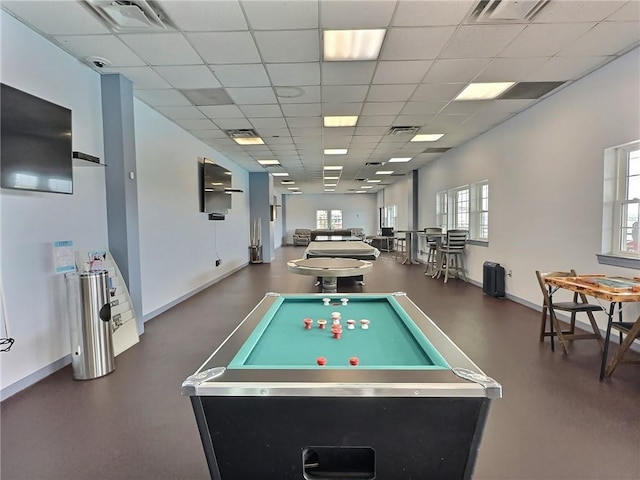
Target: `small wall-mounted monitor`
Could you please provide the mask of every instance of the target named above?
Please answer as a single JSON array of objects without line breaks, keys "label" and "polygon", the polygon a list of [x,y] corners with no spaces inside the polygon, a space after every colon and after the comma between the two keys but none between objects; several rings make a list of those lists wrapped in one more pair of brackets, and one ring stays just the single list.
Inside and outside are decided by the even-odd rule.
[{"label": "small wall-mounted monitor", "polygon": [[205,213],[214,214],[226,214],[231,209],[232,203],[232,197],[231,192],[236,190],[231,189],[232,179],[232,173],[224,167],[218,165],[207,159],[202,159],[199,166],[200,174],[200,211]]},{"label": "small wall-mounted monitor", "polygon": [[1,83],[0,90],[1,155],[0,174],[0,184],[2,188],[71,194],[73,193],[72,142],[72,115],[71,110]]}]

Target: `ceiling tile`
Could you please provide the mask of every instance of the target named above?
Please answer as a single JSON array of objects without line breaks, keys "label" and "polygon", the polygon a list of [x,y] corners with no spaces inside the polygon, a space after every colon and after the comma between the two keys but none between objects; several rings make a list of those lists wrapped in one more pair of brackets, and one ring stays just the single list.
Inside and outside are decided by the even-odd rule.
[{"label": "ceiling tile", "polygon": [[216,32],[212,33],[191,33],[187,34],[187,38],[193,45],[196,50],[208,64],[233,64],[260,63],[261,60],[252,36],[249,32]]},{"label": "ceiling tile", "polygon": [[243,13],[237,0],[226,0],[224,1],[201,1],[197,2],[191,1],[162,1],[162,7],[170,18],[180,30],[185,32],[204,31],[226,31],[247,30],[248,28]]},{"label": "ceiling tile", "polygon": [[411,100],[414,101],[447,101],[452,99],[458,95],[467,84],[455,83],[451,83],[449,84],[423,84],[418,86]]},{"label": "ceiling tile", "polygon": [[367,95],[367,101],[372,102],[403,102],[408,100],[416,89],[417,85],[415,83],[410,85],[373,85],[371,86]]},{"label": "ceiling tile", "polygon": [[422,26],[457,25],[462,22],[467,15],[471,10],[477,0],[451,1],[429,1],[399,0],[393,22],[393,26]]},{"label": "ceiling tile", "polygon": [[333,102],[364,102],[369,86],[322,86],[322,101],[330,103]]},{"label": "ceiling tile", "polygon": [[242,3],[244,10],[252,29],[256,30],[307,29],[305,28],[318,29],[318,0],[295,1],[271,0],[267,1],[261,0],[244,0]]},{"label": "ceiling tile", "polygon": [[[222,130],[241,129],[248,129],[253,128],[249,120],[240,118],[219,118],[215,117],[217,118],[213,118],[214,123]],[[235,142],[233,142],[236,146]]]},{"label": "ceiling tile", "polygon": [[435,116],[435,113],[431,114],[426,113],[421,115],[407,115],[403,114],[397,116],[393,123],[394,126],[420,126],[425,124]]},{"label": "ceiling tile", "polygon": [[318,62],[320,49],[319,44],[319,35],[317,30],[302,30],[300,31],[259,31],[254,33],[257,45],[265,63]]},{"label": "ceiling tile", "polygon": [[597,25],[564,49],[559,52],[557,56],[599,56],[614,55],[626,50],[640,43],[640,22],[604,22]]},{"label": "ceiling tile", "polygon": [[386,134],[389,128],[385,126],[377,127],[357,126],[355,134],[357,136],[381,136]]},{"label": "ceiling tile", "polygon": [[227,91],[237,105],[248,104],[273,104],[277,102],[276,98],[271,87],[259,87],[255,88],[228,88]]},{"label": "ceiling tile", "polygon": [[607,17],[607,21],[638,21],[640,18],[640,2],[635,0],[631,0],[626,2],[622,7]]},{"label": "ceiling tile", "polygon": [[361,110],[362,112],[363,103],[348,103],[322,103],[322,114],[325,116],[349,116],[360,115]]},{"label": "ceiling tile", "polygon": [[204,63],[200,57],[183,36],[179,33],[158,33],[154,34],[135,34],[119,35],[119,38],[150,65],[196,65]]},{"label": "ceiling tile", "polygon": [[472,81],[487,65],[490,61],[489,59],[444,59],[435,61],[423,81],[425,83],[442,83]]},{"label": "ceiling tile", "polygon": [[529,73],[537,70],[548,60],[547,57],[530,57],[526,58],[494,58],[481,73],[472,80],[475,82],[493,82],[516,81],[520,81],[526,78]]},{"label": "ceiling tile", "polygon": [[206,130],[210,129],[215,126],[210,119],[183,119],[181,120],[176,120],[175,123],[183,128],[187,130]]},{"label": "ceiling tile", "polygon": [[287,117],[286,120],[289,127],[294,128],[322,128],[322,120],[319,116],[317,117]]},{"label": "ceiling tile", "polygon": [[197,65],[195,66],[158,66],[153,69],[166,80],[170,84],[174,87],[180,89],[216,88],[221,86],[209,68],[203,65]]},{"label": "ceiling tile", "polygon": [[259,128],[263,127],[283,129],[289,128],[288,127],[284,119],[285,118],[253,118],[250,120],[254,127]]},{"label": "ceiling tile", "polygon": [[498,57],[532,57],[553,56],[564,47],[578,38],[594,26],[596,24],[590,23],[581,23],[579,24],[536,24],[528,25],[523,32],[518,35],[506,48],[499,53]]},{"label": "ceiling tile", "polygon": [[299,63],[277,64],[267,64],[267,68],[271,81],[274,86],[309,86],[320,85],[320,66],[318,62],[313,63]]},{"label": "ceiling tile", "polygon": [[190,107],[184,106],[186,107],[156,107],[156,110],[166,117],[170,119],[176,120],[187,119],[204,119],[207,117],[197,108],[192,106]]},{"label": "ceiling tile", "polygon": [[324,29],[354,29],[383,28],[388,26],[394,11],[396,0],[379,0],[367,3],[366,7],[363,8],[363,2],[359,0],[341,0],[335,1],[323,2],[321,8],[321,27]]},{"label": "ceiling tile", "polygon": [[491,58],[497,55],[501,51],[524,29],[524,25],[512,25],[483,25],[461,26],[455,33],[443,51],[441,57],[444,58]]},{"label": "ceiling tile", "polygon": [[171,85],[167,82],[150,67],[121,67],[116,69],[112,68],[105,68],[102,70],[106,73],[119,73],[129,79],[133,84],[134,89],[170,89]]},{"label": "ceiling tile", "polygon": [[224,65],[211,65],[211,69],[220,82],[225,87],[259,87],[270,86],[269,78],[263,65],[259,64]]},{"label": "ceiling tile", "polygon": [[362,85],[370,83],[376,66],[376,62],[364,61],[346,61],[342,62],[322,62],[322,81],[323,85]]},{"label": "ceiling tile", "polygon": [[135,97],[153,107],[160,106],[191,106],[191,104],[185,96],[175,90],[134,90]]},{"label": "ceiling tile", "polygon": [[241,110],[235,105],[215,105],[213,106],[200,106],[199,109],[203,113],[208,117],[213,119],[220,118],[245,118],[245,116]]},{"label": "ceiling tile", "polygon": [[[217,128],[210,129],[204,130],[199,130],[195,133],[198,138],[213,138],[217,139],[224,138],[228,138],[227,134],[221,130]],[[211,125],[214,127],[216,125]]]},{"label": "ceiling tile", "polygon": [[411,60],[434,59],[438,56],[443,48],[455,31],[455,27],[432,27],[428,28],[391,28],[388,32],[382,48],[381,56],[381,60]]},{"label": "ceiling tile", "polygon": [[434,114],[439,112],[447,103],[446,101],[433,101],[427,102],[411,101],[407,102],[405,106],[400,113],[403,115],[421,115]]},{"label": "ceiling tile", "polygon": [[78,2],[28,1],[10,1],[2,0],[2,7],[10,11],[41,32],[51,35],[76,35],[109,33],[108,29]]},{"label": "ceiling tile", "polygon": [[321,116],[321,103],[316,103],[306,104],[302,103],[300,104],[290,104],[282,105],[282,110],[287,117],[296,117]]},{"label": "ceiling tile", "polygon": [[395,115],[391,115],[383,116],[384,115],[376,116],[360,116],[357,124],[358,126],[367,127],[387,127],[391,125],[395,119]]},{"label": "ceiling tile", "polygon": [[319,103],[321,98],[319,86],[308,86],[304,87],[277,87],[274,89],[279,101],[281,104],[292,103],[300,103],[304,104],[315,103]]},{"label": "ceiling tile", "polygon": [[112,62],[112,67],[129,66],[144,66],[145,62],[129,48],[116,37],[109,35],[89,35],[71,36],[61,35],[54,37],[63,48],[78,58],[85,58],[91,56],[98,56],[107,59]]},{"label": "ceiling tile", "polygon": [[373,81],[374,84],[400,84],[419,83],[423,78],[433,63],[432,61],[381,61],[378,65]]},{"label": "ceiling tile", "polygon": [[597,22],[603,20],[624,5],[626,1],[601,1],[585,0],[581,1],[575,0],[570,1],[551,1],[536,17],[533,23],[558,23],[573,22],[577,23],[584,22]]},{"label": "ceiling tile", "polygon": [[405,104],[404,102],[368,102],[363,106],[362,115],[373,115],[378,116],[393,115],[397,115],[401,111]]},{"label": "ceiling tile", "polygon": [[546,81],[577,80],[595,68],[599,67],[610,61],[613,57],[598,56],[598,57],[585,56],[583,57],[554,57],[549,59],[538,68],[532,71],[518,80],[531,81]]},{"label": "ceiling tile", "polygon": [[264,105],[242,105],[240,108],[243,113],[248,117],[282,117],[283,113],[279,105],[275,104],[266,104]]}]

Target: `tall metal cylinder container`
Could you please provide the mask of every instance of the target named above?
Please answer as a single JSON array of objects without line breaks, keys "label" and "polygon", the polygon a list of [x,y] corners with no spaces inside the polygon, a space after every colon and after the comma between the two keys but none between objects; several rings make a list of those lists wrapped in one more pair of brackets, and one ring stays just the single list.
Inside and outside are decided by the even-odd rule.
[{"label": "tall metal cylinder container", "polygon": [[115,368],[115,360],[112,333],[108,270],[95,271],[65,274],[67,288],[70,318],[69,319],[73,376],[77,380],[87,380],[97,378],[111,373]]}]

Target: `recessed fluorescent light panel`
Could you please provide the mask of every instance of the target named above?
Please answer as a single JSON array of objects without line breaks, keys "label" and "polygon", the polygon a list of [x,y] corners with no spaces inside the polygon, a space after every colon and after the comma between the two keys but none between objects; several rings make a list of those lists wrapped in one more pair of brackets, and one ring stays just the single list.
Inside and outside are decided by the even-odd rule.
[{"label": "recessed fluorescent light panel", "polygon": [[324,61],[335,61],[376,60],[379,55],[386,31],[385,29],[368,29],[364,30],[325,30],[323,38]]},{"label": "recessed fluorescent light panel", "polygon": [[399,157],[395,158],[390,158],[389,161],[391,163],[404,163],[408,162],[413,158],[411,157]]},{"label": "recessed fluorescent light panel", "polygon": [[261,137],[236,137],[238,138],[233,138],[233,139],[237,144],[242,145],[261,145],[265,143]]},{"label": "recessed fluorescent light panel", "polygon": [[324,170],[342,170],[343,168],[343,166],[324,166]]},{"label": "recessed fluorescent light panel", "polygon": [[494,99],[499,96],[504,92],[515,84],[515,82],[495,82],[491,83],[471,83],[453,100],[487,100]]},{"label": "recessed fluorescent light panel", "polygon": [[270,173],[275,177],[280,177],[289,176],[289,174],[285,172],[273,172],[275,173]]},{"label": "recessed fluorescent light panel", "polygon": [[338,185],[334,183],[325,183],[324,186],[327,187],[335,187]]},{"label": "recessed fluorescent light panel", "polygon": [[323,116],[324,127],[351,127],[356,125],[359,116]]},{"label": "recessed fluorescent light panel", "polygon": [[347,154],[348,150],[349,149],[324,149],[324,154],[327,155],[340,155]]},{"label": "recessed fluorescent light panel", "polygon": [[262,165],[280,165],[280,163],[278,160],[272,159],[269,159],[265,160],[258,160],[258,163]]},{"label": "recessed fluorescent light panel", "polygon": [[367,193],[369,193],[364,190],[360,190],[355,192],[358,194]]},{"label": "recessed fluorescent light panel", "polygon": [[438,140],[444,136],[444,134],[418,134],[413,137],[410,141],[413,142],[433,142]]},{"label": "recessed fluorescent light panel", "polygon": [[389,175],[393,173],[393,171],[384,171],[380,170],[382,171],[376,171],[375,174],[378,175]]},{"label": "recessed fluorescent light panel", "polygon": [[361,186],[362,189],[371,189],[375,187],[368,185],[366,186]]},{"label": "recessed fluorescent light panel", "polygon": [[338,176],[325,176],[324,179],[325,181],[330,180],[339,180],[340,177]]},{"label": "recessed fluorescent light panel", "polygon": [[378,179],[370,179],[372,180],[367,180],[367,183],[379,183],[382,181]]},{"label": "recessed fluorescent light panel", "polygon": [[295,184],[295,181],[291,180],[282,180],[281,183],[283,185],[290,185]]},{"label": "recessed fluorescent light panel", "polygon": [[324,192],[335,192],[335,189],[328,189],[326,188],[325,187]]},{"label": "recessed fluorescent light panel", "polygon": [[293,191],[290,193],[295,194],[301,194],[304,192],[297,190],[299,191]]},{"label": "recessed fluorescent light panel", "polygon": [[299,187],[288,187],[288,190],[299,190]]}]

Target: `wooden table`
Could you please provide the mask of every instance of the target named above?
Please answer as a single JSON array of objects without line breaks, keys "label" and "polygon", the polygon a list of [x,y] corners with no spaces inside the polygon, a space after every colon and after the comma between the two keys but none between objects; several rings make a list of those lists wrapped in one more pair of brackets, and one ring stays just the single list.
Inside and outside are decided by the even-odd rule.
[{"label": "wooden table", "polygon": [[[618,305],[619,322],[622,322],[622,303],[633,302],[640,302],[640,277],[627,278],[623,277],[615,277],[598,274],[582,275],[575,277],[545,277],[545,283],[560,288],[584,294],[592,297],[610,302],[608,313],[608,322],[601,364],[600,377],[601,381],[606,376],[610,376],[621,361],[624,355],[640,332],[640,315],[636,320],[612,360],[607,366],[608,349],[615,310],[615,306]],[[603,306],[603,311],[607,311]]]}]

